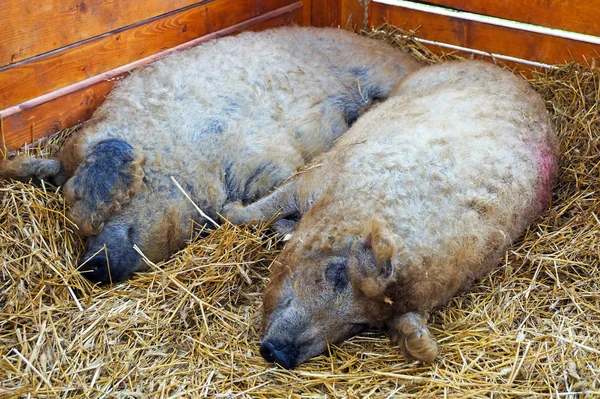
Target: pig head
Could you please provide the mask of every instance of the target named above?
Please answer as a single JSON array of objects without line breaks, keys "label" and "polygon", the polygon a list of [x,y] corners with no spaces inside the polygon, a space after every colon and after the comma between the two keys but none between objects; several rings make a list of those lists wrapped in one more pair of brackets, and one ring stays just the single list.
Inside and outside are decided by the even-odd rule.
[{"label": "pig head", "polygon": [[[427,329],[418,327],[426,321],[412,315],[417,321],[408,323],[413,332],[408,334],[408,340],[400,340],[401,334],[395,332],[394,314],[402,313],[402,281],[397,281],[395,270],[398,266],[398,253],[392,233],[383,227],[383,223],[373,222],[360,234],[350,241],[336,242],[332,236],[321,240],[303,242],[303,236],[295,236],[273,264],[272,276],[264,294],[263,313],[264,338],[260,348],[261,356],[290,370],[310,358],[324,352],[329,344],[337,344],[371,327],[379,328],[388,326],[393,339],[397,340],[407,355],[430,361],[437,355],[437,346]],[[407,342],[411,345],[409,351],[406,347]]]}]

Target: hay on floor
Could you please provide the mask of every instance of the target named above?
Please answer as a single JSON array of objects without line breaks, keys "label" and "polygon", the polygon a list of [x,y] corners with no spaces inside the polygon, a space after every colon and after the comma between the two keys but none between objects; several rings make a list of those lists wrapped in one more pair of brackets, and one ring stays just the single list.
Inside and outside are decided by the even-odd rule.
[{"label": "hay on floor", "polygon": [[[380,398],[393,397],[546,397],[591,398],[600,394],[600,71],[587,66],[567,65],[556,70],[536,73],[529,82],[546,98],[561,139],[562,156],[560,177],[550,207],[508,252],[491,275],[432,315],[431,328],[439,340],[441,355],[432,366],[405,360],[382,333],[369,331],[288,372],[263,361],[259,354],[261,293],[268,276],[268,267],[277,252],[277,240],[264,230],[241,229],[225,224],[206,238],[194,242],[153,271],[112,287],[93,287],[77,273],[74,266],[83,246],[66,217],[62,196],[49,186],[40,188],[16,182],[0,182],[0,398],[81,398],[316,397]],[[442,60],[413,40],[397,36],[389,27],[372,35],[411,51],[417,58],[431,63]],[[42,156],[57,150],[51,145],[41,147]]]}]

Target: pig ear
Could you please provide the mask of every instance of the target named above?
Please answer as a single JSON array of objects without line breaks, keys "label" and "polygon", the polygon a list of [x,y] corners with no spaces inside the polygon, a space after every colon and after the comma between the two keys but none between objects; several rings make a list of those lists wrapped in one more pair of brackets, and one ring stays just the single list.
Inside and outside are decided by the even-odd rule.
[{"label": "pig ear", "polygon": [[396,247],[394,241],[395,236],[379,223],[372,223],[366,230],[362,237],[356,240],[352,247],[350,259],[350,271],[353,284],[358,287],[366,296],[375,297],[382,295],[385,290],[394,279],[395,275],[392,259],[396,251]]}]

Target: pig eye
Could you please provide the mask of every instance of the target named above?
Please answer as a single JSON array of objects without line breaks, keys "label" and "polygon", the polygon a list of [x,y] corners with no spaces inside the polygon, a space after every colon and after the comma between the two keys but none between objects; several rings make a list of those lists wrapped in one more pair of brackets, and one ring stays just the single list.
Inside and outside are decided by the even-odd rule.
[{"label": "pig eye", "polygon": [[327,265],[325,272],[325,279],[334,286],[336,291],[342,291],[346,288],[348,284],[347,261],[346,259],[339,259],[333,261]]}]

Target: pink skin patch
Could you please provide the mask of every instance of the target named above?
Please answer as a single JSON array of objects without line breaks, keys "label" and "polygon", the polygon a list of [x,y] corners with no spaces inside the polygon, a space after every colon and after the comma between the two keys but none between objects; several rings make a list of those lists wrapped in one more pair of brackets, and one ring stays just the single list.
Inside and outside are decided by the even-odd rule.
[{"label": "pink skin patch", "polygon": [[555,156],[546,143],[536,143],[535,148],[533,152],[538,166],[539,182],[536,192],[536,198],[540,204],[546,205],[550,198],[553,180],[557,172],[557,161]]}]

